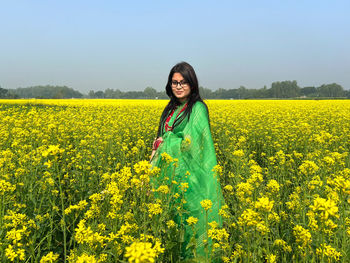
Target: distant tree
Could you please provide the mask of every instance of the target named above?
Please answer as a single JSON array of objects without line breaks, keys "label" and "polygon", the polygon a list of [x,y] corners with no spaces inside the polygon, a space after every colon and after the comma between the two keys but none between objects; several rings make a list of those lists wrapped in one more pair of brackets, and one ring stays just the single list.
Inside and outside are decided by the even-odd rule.
[{"label": "distant tree", "polygon": [[343,87],[341,85],[334,83],[330,84],[324,84],[317,88],[317,92],[318,92],[320,97],[341,97],[345,96]]},{"label": "distant tree", "polygon": [[309,87],[305,87],[300,89],[301,96],[302,95],[307,96],[313,96],[315,95],[317,91],[316,87],[310,86]]},{"label": "distant tree", "polygon": [[145,97],[146,98],[151,99],[155,99],[153,98],[157,97],[157,92],[154,88],[150,87],[146,87],[143,92]]},{"label": "distant tree", "polygon": [[83,96],[80,92],[66,86],[53,86],[47,85],[45,86],[35,86],[24,88],[16,88],[18,89],[11,90],[11,95],[12,94],[21,98],[44,98],[48,99],[53,98],[80,98]]},{"label": "distant tree", "polygon": [[98,91],[94,93],[95,98],[104,98],[105,96],[104,97],[104,92],[102,91]]},{"label": "distant tree", "polygon": [[296,97],[300,96],[300,87],[298,87],[297,82],[297,81],[293,80],[295,81],[290,81],[274,82],[271,84],[270,93],[271,97],[276,98],[289,98]]},{"label": "distant tree", "polygon": [[216,90],[213,92],[214,98],[219,99],[225,98],[225,97],[227,90],[222,88],[218,88],[220,89]]},{"label": "distant tree", "polygon": [[121,97],[123,93],[123,92],[118,89],[117,88],[114,92],[114,94],[113,98],[121,98]]},{"label": "distant tree", "polygon": [[200,96],[204,99],[209,99],[213,97],[212,90],[205,88],[201,86],[199,86],[199,90]]},{"label": "distant tree", "polygon": [[63,92],[61,91],[59,91],[55,94],[54,94],[52,98],[55,99],[63,99],[64,97]]},{"label": "distant tree", "polygon": [[144,98],[144,92],[140,91],[129,91],[127,92],[126,92],[122,94],[122,98],[131,99],[140,99]]},{"label": "distant tree", "polygon": [[252,90],[252,98],[268,98],[269,96],[269,92],[266,86],[266,85],[261,89]]},{"label": "distant tree", "polygon": [[4,98],[7,97],[8,91],[9,90],[1,88],[1,85],[0,88],[0,98]]},{"label": "distant tree", "polygon": [[121,97],[123,93],[124,92],[121,92],[118,88],[117,90],[111,89],[106,89],[104,92],[104,98],[114,98],[116,99],[121,98]]},{"label": "distant tree", "polygon": [[240,96],[239,91],[238,89],[230,89],[223,91],[223,92],[221,96],[222,99],[240,99],[241,97],[240,98],[241,94]]},{"label": "distant tree", "polygon": [[104,92],[104,97],[107,98],[114,98],[115,94],[114,90],[112,89],[106,89]]},{"label": "distant tree", "polygon": [[157,95],[159,99],[168,99],[169,98],[165,91],[160,91],[162,92],[158,92]]},{"label": "distant tree", "polygon": [[247,98],[248,94],[248,93],[247,89],[243,86],[240,86],[238,90],[237,89],[238,99],[243,99]]},{"label": "distant tree", "polygon": [[344,92],[344,96],[350,99],[350,90],[345,90]]}]

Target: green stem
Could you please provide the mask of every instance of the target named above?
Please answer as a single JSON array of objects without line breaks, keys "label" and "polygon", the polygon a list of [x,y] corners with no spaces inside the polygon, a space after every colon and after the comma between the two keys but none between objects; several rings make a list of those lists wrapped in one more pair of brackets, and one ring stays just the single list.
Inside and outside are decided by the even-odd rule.
[{"label": "green stem", "polygon": [[3,219],[5,211],[5,206],[4,195],[2,195],[1,207],[1,211],[0,212],[1,212],[0,217],[0,225],[2,228],[3,224]]},{"label": "green stem", "polygon": [[205,250],[206,258],[206,262],[208,262],[209,255],[208,246],[208,241],[209,243],[208,236],[208,212],[206,209],[205,213],[206,213],[205,219],[206,231],[206,237]]},{"label": "green stem", "polygon": [[60,178],[58,178],[59,183],[60,197],[61,205],[62,219],[62,223],[61,225],[63,233],[64,251],[64,262],[66,262],[67,255],[67,251],[66,230],[65,211],[64,200],[64,194],[62,190],[62,187]]}]

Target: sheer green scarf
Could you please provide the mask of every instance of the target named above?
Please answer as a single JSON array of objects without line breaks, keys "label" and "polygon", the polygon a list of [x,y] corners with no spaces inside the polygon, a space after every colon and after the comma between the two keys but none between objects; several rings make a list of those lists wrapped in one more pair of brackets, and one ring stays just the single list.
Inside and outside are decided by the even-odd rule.
[{"label": "sheer green scarf", "polygon": [[[186,257],[191,257],[191,250],[185,249],[193,234],[191,227],[186,223],[186,219],[191,216],[197,218],[199,222],[195,225],[196,239],[197,255],[205,256],[206,224],[206,214],[200,203],[202,200],[209,199],[212,203],[212,207],[208,211],[208,222],[216,221],[220,227],[222,225],[221,218],[218,213],[222,203],[222,196],[219,179],[213,169],[217,163],[214,145],[210,129],[207,110],[203,102],[197,101],[193,106],[189,121],[187,117],[173,130],[162,134],[163,141],[160,145],[151,161],[152,166],[163,167],[161,171],[161,177],[189,184],[184,194],[185,204],[183,204],[184,208],[189,213],[184,215],[175,217],[175,221],[179,224],[184,222],[185,226],[184,242],[182,254]],[[178,160],[178,164],[176,168],[170,167],[164,169],[164,160],[161,153],[165,153]],[[170,127],[173,124],[176,117],[184,105],[183,102],[175,111],[169,122]],[[208,250],[211,251],[211,243],[208,239]],[[174,173],[176,175],[171,179],[171,178]]]}]

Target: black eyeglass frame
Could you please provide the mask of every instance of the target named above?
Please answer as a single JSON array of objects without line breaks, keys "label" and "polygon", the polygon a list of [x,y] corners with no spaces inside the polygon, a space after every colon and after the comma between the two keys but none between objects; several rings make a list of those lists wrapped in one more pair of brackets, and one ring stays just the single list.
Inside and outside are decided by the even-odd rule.
[{"label": "black eyeglass frame", "polygon": [[188,82],[182,80],[179,82],[175,80],[173,81],[171,81],[171,86],[175,88],[179,85],[183,88],[187,88],[189,84]]}]

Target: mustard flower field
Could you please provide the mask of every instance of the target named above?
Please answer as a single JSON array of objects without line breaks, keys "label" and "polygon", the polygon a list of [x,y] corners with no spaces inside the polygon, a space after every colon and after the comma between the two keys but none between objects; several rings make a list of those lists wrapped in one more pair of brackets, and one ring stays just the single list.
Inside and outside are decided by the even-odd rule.
[{"label": "mustard flower field", "polygon": [[[149,161],[153,141],[156,135],[160,115],[167,101],[149,100],[83,100],[0,100],[0,262],[179,262],[185,224],[196,230],[197,219],[191,216],[181,225],[175,224],[172,204],[176,204],[176,212],[183,215],[184,194],[188,186],[182,182],[163,183],[156,190],[152,186],[152,180],[157,180],[159,169],[151,169]],[[350,262],[350,101],[304,101],[241,100],[237,101],[206,101],[209,108],[211,127],[218,160],[214,173],[221,182],[225,203],[220,212],[223,219],[223,227],[216,222],[208,222],[207,237],[213,244],[210,256],[204,259],[194,257],[193,262]],[[164,154],[165,165],[176,166],[176,159]],[[203,214],[211,208],[211,200],[202,200]],[[189,247],[195,253],[196,241],[194,237]]]}]

